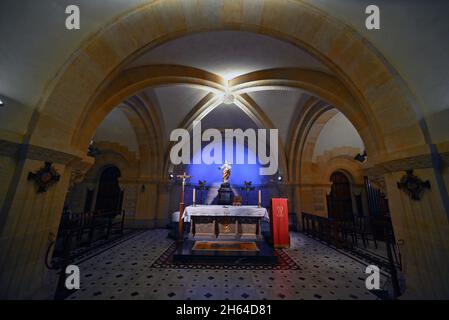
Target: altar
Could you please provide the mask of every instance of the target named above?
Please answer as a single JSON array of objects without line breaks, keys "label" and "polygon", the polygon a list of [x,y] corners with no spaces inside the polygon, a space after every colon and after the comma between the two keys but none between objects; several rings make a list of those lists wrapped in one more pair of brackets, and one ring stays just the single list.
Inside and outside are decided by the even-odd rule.
[{"label": "altar", "polygon": [[261,220],[269,220],[269,216],[266,208],[255,206],[236,206],[214,205],[197,205],[195,206],[189,206],[185,208],[182,218],[185,222],[190,222],[189,239],[194,240],[262,240],[261,229]]}]

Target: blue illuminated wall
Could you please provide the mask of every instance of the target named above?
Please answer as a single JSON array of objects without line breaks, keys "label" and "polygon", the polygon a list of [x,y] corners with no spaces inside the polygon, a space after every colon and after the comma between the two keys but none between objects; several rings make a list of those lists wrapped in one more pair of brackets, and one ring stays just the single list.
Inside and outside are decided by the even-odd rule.
[{"label": "blue illuminated wall", "polygon": [[[265,187],[273,176],[262,176],[259,171],[260,167],[255,150],[248,149],[246,143],[243,147],[245,158],[245,164],[236,164],[236,143],[234,140],[234,145],[231,174],[230,183],[235,195],[241,195],[245,203],[247,194],[241,189],[245,181],[251,181],[256,190],[250,192],[249,200],[249,204],[255,205],[258,201],[257,189],[261,189],[262,195],[263,205],[267,207],[270,197],[270,191]],[[210,189],[204,196],[205,204],[211,204],[216,203],[216,198],[222,179],[222,172],[218,167],[223,163],[210,165],[202,163],[203,164],[196,164],[182,165],[175,167],[174,172],[177,174],[185,172],[192,176],[186,188],[185,201],[189,205],[192,201],[192,189],[197,186],[199,180],[206,180],[206,184]],[[249,128],[257,129],[257,127],[249,117],[235,105],[221,105],[212,111],[201,123],[202,131],[211,128],[222,130],[227,129],[240,129],[245,130]],[[231,161],[231,159],[226,159],[224,133],[223,131],[223,141],[221,141],[222,161],[226,160]],[[248,164],[250,158],[254,159],[257,164]],[[202,147],[206,146],[210,142],[203,142]],[[175,199],[175,203],[177,203],[177,195],[173,195]],[[193,160],[195,155],[191,154]],[[175,204],[172,208],[177,208]]]},{"label": "blue illuminated wall", "polygon": [[[243,144],[243,148],[245,156],[245,164],[236,164],[236,144],[234,140],[234,151],[233,149],[234,159],[226,159],[233,162],[231,172],[230,183],[235,195],[242,195],[244,200],[246,200],[246,194],[239,189],[244,185],[244,181],[251,181],[253,185],[257,188],[263,185],[267,180],[267,176],[261,176],[259,171],[260,167],[256,154],[253,150],[249,150],[247,146]],[[212,164],[210,165],[202,163],[203,164],[191,164],[186,167],[186,171],[192,176],[191,184],[197,184],[199,180],[205,180],[210,189],[204,197],[206,204],[215,203],[218,190],[222,181],[222,172],[219,168],[220,165]],[[257,190],[254,190],[250,196],[251,204],[257,204]],[[225,160],[225,143],[224,140],[221,145],[223,160]],[[248,159],[252,159],[256,160],[256,164],[248,164]]]},{"label": "blue illuminated wall", "polygon": [[[243,147],[245,155],[245,164],[236,164],[236,159],[235,155],[236,151],[236,146],[234,141],[234,159],[226,159],[233,162],[231,172],[231,176],[230,180],[231,184],[243,185],[244,181],[251,181],[255,184],[259,185],[264,182],[264,177],[259,174],[260,165],[258,162],[256,154],[251,150],[249,150],[245,144]],[[222,177],[222,171],[218,169],[221,164],[217,165],[216,164],[208,165],[203,163],[201,164],[191,164],[187,166],[188,172],[194,177],[194,181],[205,180],[211,183],[221,183]],[[225,145],[224,141],[221,146],[223,156],[223,160],[225,160]],[[248,158],[254,158],[257,164],[248,164]]]}]

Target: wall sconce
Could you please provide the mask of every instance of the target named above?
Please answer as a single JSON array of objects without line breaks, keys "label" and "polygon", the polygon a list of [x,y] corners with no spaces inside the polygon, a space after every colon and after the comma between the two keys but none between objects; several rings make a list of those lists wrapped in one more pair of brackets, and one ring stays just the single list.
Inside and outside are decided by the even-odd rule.
[{"label": "wall sconce", "polygon": [[174,175],[173,173],[169,173],[169,180],[173,180],[175,176]]},{"label": "wall sconce", "polygon": [[282,175],[278,175],[277,179],[279,181],[277,182],[282,182],[283,179]]}]

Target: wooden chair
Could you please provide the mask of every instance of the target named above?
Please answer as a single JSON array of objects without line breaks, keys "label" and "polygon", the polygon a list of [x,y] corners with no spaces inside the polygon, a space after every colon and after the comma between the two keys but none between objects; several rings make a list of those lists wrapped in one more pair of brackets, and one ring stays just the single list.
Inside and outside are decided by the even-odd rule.
[{"label": "wooden chair", "polygon": [[357,245],[357,239],[359,235],[365,249],[369,246],[369,242],[371,239],[374,243],[376,250],[378,247],[376,239],[376,238],[372,230],[373,230],[371,225],[370,222],[369,217],[364,217],[358,216],[354,218],[354,223],[355,241]]},{"label": "wooden chair", "polygon": [[108,239],[110,235],[114,230],[118,230],[119,234],[123,234],[124,225],[125,217],[125,212],[123,209],[122,212],[118,215],[110,215],[108,218],[107,234],[106,238]]},{"label": "wooden chair", "polygon": [[357,244],[357,237],[355,229],[354,220],[352,219],[345,219],[347,220],[342,220],[340,223],[340,230],[342,238],[345,243],[350,246]]}]

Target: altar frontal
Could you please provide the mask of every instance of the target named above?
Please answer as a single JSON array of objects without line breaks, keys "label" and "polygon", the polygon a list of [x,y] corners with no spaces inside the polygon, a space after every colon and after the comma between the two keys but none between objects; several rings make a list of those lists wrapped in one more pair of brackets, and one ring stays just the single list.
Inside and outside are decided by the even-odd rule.
[{"label": "altar frontal", "polygon": [[185,209],[183,216],[185,222],[190,221],[190,225],[189,238],[193,240],[211,240],[216,239],[220,240],[227,239],[233,240],[240,239],[246,239],[261,240],[261,219],[269,221],[269,216],[266,208],[255,206],[232,206],[210,205],[203,205],[199,206],[190,206]]}]

